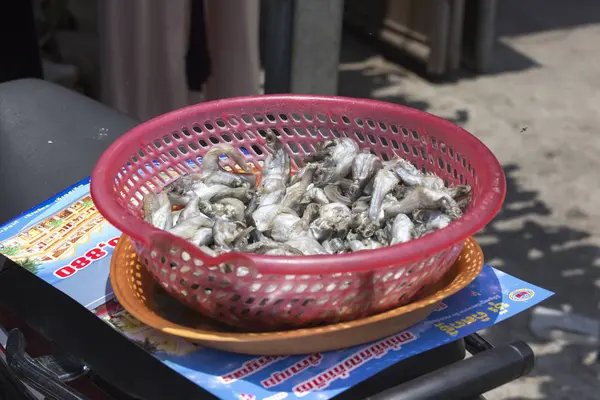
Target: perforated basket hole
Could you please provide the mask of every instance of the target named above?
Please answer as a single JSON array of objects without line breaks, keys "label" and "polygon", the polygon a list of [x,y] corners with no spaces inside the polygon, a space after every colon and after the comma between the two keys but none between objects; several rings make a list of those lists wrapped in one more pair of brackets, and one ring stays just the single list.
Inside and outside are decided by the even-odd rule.
[{"label": "perforated basket hole", "polygon": [[250,291],[253,292],[258,292],[262,286],[260,283],[253,283],[250,287]]},{"label": "perforated basket hole", "polygon": [[318,292],[323,289],[324,285],[321,283],[317,283],[311,286],[310,291],[314,293],[317,292]]},{"label": "perforated basket hole", "polygon": [[321,306],[327,303],[330,299],[328,296],[321,296],[316,300],[316,304],[319,306]]},{"label": "perforated basket hole", "polygon": [[297,293],[303,293],[308,287],[308,285],[303,283],[296,286],[295,291]]},{"label": "perforated basket hole", "polygon": [[264,291],[267,293],[272,293],[276,291],[278,287],[278,285],[272,283],[267,285]]}]

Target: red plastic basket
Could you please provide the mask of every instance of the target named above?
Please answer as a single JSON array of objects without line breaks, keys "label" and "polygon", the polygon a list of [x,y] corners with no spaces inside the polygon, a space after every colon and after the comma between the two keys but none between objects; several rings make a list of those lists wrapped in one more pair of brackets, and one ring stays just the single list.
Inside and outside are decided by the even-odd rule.
[{"label": "red plastic basket", "polygon": [[[229,99],[198,104],[166,114],[139,125],[113,143],[102,156],[93,170],[91,192],[95,204],[106,219],[132,239],[140,260],[167,292],[192,308],[230,325],[253,330],[279,329],[356,319],[410,302],[426,286],[438,280],[451,267],[467,238],[485,226],[495,215],[503,202],[506,188],[504,174],[497,160],[485,145],[466,131],[442,119],[421,111],[379,101],[348,98],[295,95],[277,95]],[[189,242],[147,224],[141,217],[141,205],[144,194],[150,191],[156,192],[180,175],[201,168],[201,158],[214,143],[228,143],[246,152],[248,163],[259,169],[266,155],[264,136],[269,129],[278,134],[292,158],[294,167],[301,168],[303,156],[312,151],[314,144],[328,138],[346,136],[355,139],[361,148],[369,148],[385,159],[391,159],[395,153],[409,160],[422,169],[434,172],[451,184],[468,184],[472,186],[472,200],[465,215],[445,228],[410,242],[381,249],[338,255],[289,257],[254,254],[227,253],[215,258],[206,254]],[[222,164],[235,168],[228,158]]]}]

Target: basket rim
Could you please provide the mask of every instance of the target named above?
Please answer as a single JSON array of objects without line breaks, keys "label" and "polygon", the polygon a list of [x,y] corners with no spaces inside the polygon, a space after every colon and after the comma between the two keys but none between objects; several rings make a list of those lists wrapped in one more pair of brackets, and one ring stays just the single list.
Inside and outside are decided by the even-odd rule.
[{"label": "basket rim", "polygon": [[[108,147],[97,162],[91,174],[90,192],[96,207],[108,222],[137,242],[147,247],[168,243],[203,261],[205,265],[217,265],[223,263],[237,263],[258,269],[262,273],[279,275],[357,272],[398,264],[417,262],[429,255],[436,254],[462,242],[477,232],[493,219],[502,206],[506,192],[506,181],[501,165],[488,147],[472,134],[448,121],[429,113],[404,106],[376,100],[334,96],[282,94],[276,95],[248,96],[212,101],[189,106],[159,116],[140,124],[121,136]],[[430,126],[437,130],[448,130],[460,143],[462,154],[478,154],[470,163],[477,169],[479,178],[482,182],[481,195],[463,216],[445,228],[409,242],[377,249],[339,255],[277,256],[248,253],[227,253],[212,258],[184,239],[158,229],[125,211],[114,197],[114,175],[109,171],[121,168],[131,156],[129,149],[132,142],[139,143],[138,148],[144,148],[143,143],[156,140],[147,138],[147,132],[158,132],[182,119],[191,118],[204,113],[211,114],[235,107],[239,109],[260,109],[265,103],[294,104],[300,107],[309,103],[348,109],[355,107],[376,109],[412,119],[425,126]]]}]

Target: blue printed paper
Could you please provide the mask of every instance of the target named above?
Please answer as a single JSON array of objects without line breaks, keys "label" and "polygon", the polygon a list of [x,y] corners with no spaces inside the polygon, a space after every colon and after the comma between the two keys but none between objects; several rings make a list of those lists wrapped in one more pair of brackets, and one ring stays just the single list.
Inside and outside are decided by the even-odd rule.
[{"label": "blue printed paper", "polygon": [[478,278],[460,292],[443,301],[426,320],[404,331],[372,343],[338,351],[297,356],[246,356],[196,346],[182,339],[166,335],[146,326],[133,318],[116,302],[108,279],[110,256],[121,233],[103,219],[93,204],[89,195],[89,179],[86,179],[0,228],[0,253],[4,254],[85,306],[126,336],[135,341],[172,369],[222,399],[241,400],[301,398],[325,400],[333,397],[401,360],[453,341],[502,321],[548,298],[552,293],[486,265]]}]

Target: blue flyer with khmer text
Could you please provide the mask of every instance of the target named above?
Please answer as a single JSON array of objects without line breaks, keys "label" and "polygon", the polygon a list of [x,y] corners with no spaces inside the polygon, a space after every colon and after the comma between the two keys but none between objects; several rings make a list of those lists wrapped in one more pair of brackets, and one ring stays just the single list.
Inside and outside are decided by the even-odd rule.
[{"label": "blue flyer with khmer text", "polygon": [[184,340],[164,334],[142,324],[126,312],[114,298],[109,281],[109,265],[111,255],[121,233],[105,221],[94,205],[89,192],[88,178],[6,224],[0,228],[0,252],[79,302],[129,338],[135,341],[169,367],[220,398],[230,400],[330,399],[399,361],[463,337],[500,322],[550,297],[552,293],[486,265],[479,277],[463,290],[443,301],[427,319],[402,332],[369,344],[332,352],[309,354],[301,356],[251,356],[229,353],[195,345]]}]

